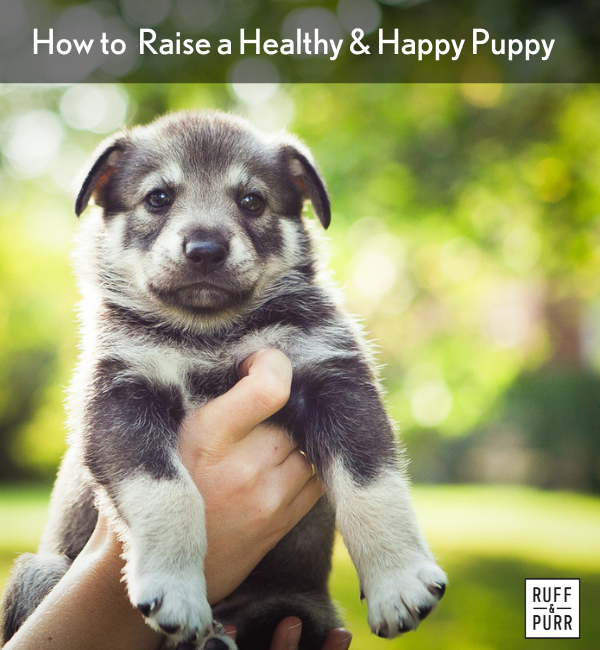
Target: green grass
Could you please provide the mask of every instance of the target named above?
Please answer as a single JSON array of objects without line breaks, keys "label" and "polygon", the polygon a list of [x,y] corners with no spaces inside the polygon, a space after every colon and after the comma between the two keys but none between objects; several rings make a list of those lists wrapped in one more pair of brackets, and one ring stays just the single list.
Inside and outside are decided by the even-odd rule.
[{"label": "green grass", "polygon": [[[354,635],[353,650],[401,649],[412,650],[512,650],[560,649],[595,650],[600,646],[600,619],[597,608],[600,597],[600,498],[565,493],[552,493],[523,488],[445,486],[414,488],[414,500],[419,517],[431,546],[450,578],[448,591],[438,610],[415,632],[393,641],[383,641],[371,635],[366,624],[366,605],[360,603],[358,582],[352,565],[342,544],[336,546],[334,571],[331,583],[334,594]],[[581,640],[525,640],[524,635],[524,578],[581,578]],[[47,489],[0,489],[0,581],[4,581],[17,551],[30,551],[35,548],[43,525],[48,496]]]},{"label": "green grass", "polygon": [[13,562],[18,553],[35,551],[45,522],[50,492],[49,488],[0,486],[0,585],[4,583]]},{"label": "green grass", "polygon": [[[358,583],[349,558],[342,544],[337,545],[332,587],[336,600],[342,604],[348,624],[354,635],[354,650],[401,650],[525,650],[571,648],[597,650],[600,646],[600,618],[597,611],[600,598],[600,499],[576,494],[541,492],[533,489],[471,486],[415,487],[414,500],[419,518],[433,551],[450,578],[448,590],[439,608],[417,631],[393,641],[383,641],[371,635],[365,622],[367,608],[358,601]],[[524,583],[526,578],[580,578],[581,636],[579,640],[533,640],[524,638]]]}]

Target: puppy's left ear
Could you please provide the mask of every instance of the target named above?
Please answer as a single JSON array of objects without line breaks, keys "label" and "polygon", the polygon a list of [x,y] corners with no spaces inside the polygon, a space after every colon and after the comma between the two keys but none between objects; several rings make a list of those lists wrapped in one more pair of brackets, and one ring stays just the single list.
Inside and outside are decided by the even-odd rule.
[{"label": "puppy's left ear", "polygon": [[296,185],[301,191],[304,199],[310,200],[314,210],[324,229],[327,229],[331,221],[331,209],[329,197],[325,184],[313,161],[309,151],[297,143],[284,145],[284,149],[289,169]]},{"label": "puppy's left ear", "polygon": [[83,181],[75,202],[75,212],[78,218],[87,206],[90,200],[106,183],[115,171],[118,162],[125,147],[126,139],[122,136],[116,137],[114,136],[107,141],[103,142],[97,150],[95,160],[91,167],[88,171]]}]

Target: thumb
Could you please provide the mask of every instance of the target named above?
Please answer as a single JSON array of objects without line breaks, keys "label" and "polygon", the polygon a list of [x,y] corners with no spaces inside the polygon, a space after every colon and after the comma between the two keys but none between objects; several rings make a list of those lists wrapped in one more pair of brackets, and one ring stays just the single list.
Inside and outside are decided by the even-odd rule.
[{"label": "thumb", "polygon": [[211,426],[212,443],[216,442],[217,438],[227,442],[236,442],[242,439],[257,425],[281,409],[289,399],[292,376],[291,362],[281,351],[273,349],[264,349],[257,352],[240,364],[239,371],[241,378],[239,382],[225,394],[210,401],[191,418],[188,424],[190,428]]}]

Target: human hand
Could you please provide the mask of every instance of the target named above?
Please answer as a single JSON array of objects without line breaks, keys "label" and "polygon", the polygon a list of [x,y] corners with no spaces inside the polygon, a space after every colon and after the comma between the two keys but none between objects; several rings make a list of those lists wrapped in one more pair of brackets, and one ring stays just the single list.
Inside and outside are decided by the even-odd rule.
[{"label": "human hand", "polygon": [[[301,631],[302,627],[300,619],[296,617],[287,617],[280,622],[274,633],[270,648],[270,650],[297,650],[301,635]],[[322,650],[348,650],[351,642],[352,636],[348,630],[341,628],[331,631],[322,647]]]},{"label": "human hand", "polygon": [[291,364],[283,353],[269,349],[256,353],[240,365],[240,381],[227,393],[209,402],[182,424],[180,432],[180,452],[182,460],[203,497],[205,504],[208,546],[205,567],[209,603],[215,604],[239,586],[265,554],[309,511],[324,492],[322,484],[314,474],[312,467],[283,429],[262,422],[285,405],[289,396],[292,374]]},{"label": "human hand", "polygon": [[[323,493],[323,488],[305,457],[298,451],[283,430],[261,423],[286,403],[291,383],[291,364],[281,352],[263,349],[241,365],[239,383],[226,394],[210,402],[182,425],[180,451],[182,459],[205,499],[208,541],[206,568],[209,602],[218,602],[240,584],[265,553],[309,511]],[[14,650],[25,650],[60,647],[66,650],[113,650],[117,648],[146,650],[161,647],[162,637],[145,624],[142,616],[129,602],[122,579],[122,547],[106,513],[100,512],[94,534],[66,574],[6,646]],[[297,645],[301,629],[299,619],[291,617],[281,621],[274,634],[270,650],[293,650]],[[350,637],[345,630],[335,630],[330,633],[322,650],[347,650]],[[227,633],[234,635],[235,631],[229,627]]]}]

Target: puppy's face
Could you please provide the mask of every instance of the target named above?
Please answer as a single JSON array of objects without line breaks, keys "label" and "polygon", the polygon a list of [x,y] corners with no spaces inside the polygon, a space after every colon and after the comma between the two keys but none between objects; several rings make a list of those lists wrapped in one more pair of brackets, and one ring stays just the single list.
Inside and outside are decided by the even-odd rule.
[{"label": "puppy's face", "polygon": [[329,222],[329,204],[324,186],[308,156],[295,140],[265,137],[242,121],[219,113],[175,114],[112,139],[104,148],[85,180],[75,207],[80,215],[92,195],[103,211],[97,258],[100,274],[129,300],[150,310],[181,312],[209,319],[236,313],[306,256],[306,239],[300,216],[304,199],[310,199],[325,228]]}]

